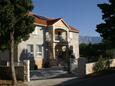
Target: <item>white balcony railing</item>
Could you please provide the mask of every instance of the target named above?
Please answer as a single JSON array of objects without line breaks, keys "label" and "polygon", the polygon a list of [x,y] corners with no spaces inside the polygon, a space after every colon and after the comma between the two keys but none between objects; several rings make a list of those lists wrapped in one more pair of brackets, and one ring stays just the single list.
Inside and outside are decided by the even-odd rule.
[{"label": "white balcony railing", "polygon": [[55,35],[55,40],[61,42],[66,42],[66,38],[61,35]]}]

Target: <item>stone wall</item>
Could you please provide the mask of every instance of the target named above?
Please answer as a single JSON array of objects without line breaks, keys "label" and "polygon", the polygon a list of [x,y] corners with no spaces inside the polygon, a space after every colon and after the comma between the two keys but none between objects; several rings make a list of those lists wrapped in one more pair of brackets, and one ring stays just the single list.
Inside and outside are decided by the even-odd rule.
[{"label": "stone wall", "polygon": [[[43,27],[39,26],[36,26],[34,32],[30,34],[30,36],[28,40],[24,41],[23,40],[20,44],[19,42],[18,49],[18,62],[25,60],[31,60],[31,62],[35,64],[35,66],[36,64],[38,68],[41,68],[42,60],[40,60],[44,58],[44,51],[43,53],[44,49],[44,37],[43,39],[44,35],[44,33],[43,35],[44,31]],[[28,44],[33,45],[33,56],[32,57],[28,57],[27,49],[27,45],[30,45]],[[42,47],[42,51],[41,55],[38,55],[37,52],[37,45],[41,45]]]},{"label": "stone wall", "polygon": [[[5,80],[10,79],[11,79],[11,74],[10,67],[6,67],[8,66],[4,67],[2,65],[0,68],[0,79],[7,79]],[[24,72],[24,67],[22,66],[17,66],[15,67],[17,80],[24,80],[24,76],[23,78]]]},{"label": "stone wall", "polygon": [[[96,63],[97,62],[92,62],[94,63],[87,63],[86,66],[86,75],[91,74],[95,72],[93,69]],[[110,62],[110,67],[115,67],[115,59],[111,59]]]},{"label": "stone wall", "polygon": [[[85,58],[81,58],[81,56],[78,60],[78,71],[77,71],[80,77],[83,77],[87,75],[91,74],[95,72],[94,69],[94,67],[97,62],[87,63],[85,62],[87,62]],[[113,67],[115,67],[115,59],[110,59],[110,65],[111,69]]]},{"label": "stone wall", "polygon": [[86,59],[81,57],[78,59],[78,72],[77,70],[79,77],[84,77],[85,75],[85,70],[86,72],[85,68],[86,70],[86,64],[85,66],[86,62]]},{"label": "stone wall", "polygon": [[[29,60],[25,60],[27,61],[24,61],[24,65],[16,66],[15,67],[16,74],[17,80],[28,81],[30,81],[30,73],[29,69],[30,71],[29,66]],[[11,71],[9,66],[0,66],[0,79],[8,80],[11,79]]]},{"label": "stone wall", "polygon": [[94,69],[93,71],[94,65],[97,63],[95,62],[91,63],[87,63],[86,66],[86,75],[89,74],[94,73]]}]

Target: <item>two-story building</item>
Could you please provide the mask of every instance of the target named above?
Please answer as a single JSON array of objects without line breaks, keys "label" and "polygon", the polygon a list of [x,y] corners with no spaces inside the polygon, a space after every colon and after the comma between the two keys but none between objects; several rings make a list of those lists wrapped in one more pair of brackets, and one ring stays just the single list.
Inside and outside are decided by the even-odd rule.
[{"label": "two-story building", "polygon": [[54,66],[58,65],[58,60],[59,54],[62,50],[68,46],[72,46],[73,48],[73,52],[75,56],[76,59],[79,58],[79,30],[78,30],[73,27],[69,25],[61,18],[52,19],[40,16],[34,14],[30,14],[35,18],[35,24],[34,22],[35,26],[36,24],[34,32],[30,33],[30,35],[29,39],[20,43],[19,44],[17,48],[17,57],[16,61],[19,62],[20,62],[25,59],[31,60],[30,61],[31,69],[34,69],[35,67],[40,68],[44,67],[44,63],[46,67],[47,66],[50,64],[50,66]]}]

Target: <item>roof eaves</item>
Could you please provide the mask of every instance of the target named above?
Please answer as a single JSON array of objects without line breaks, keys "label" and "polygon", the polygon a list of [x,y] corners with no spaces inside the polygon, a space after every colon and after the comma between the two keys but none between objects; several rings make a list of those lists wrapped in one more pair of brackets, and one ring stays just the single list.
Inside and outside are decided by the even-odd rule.
[{"label": "roof eaves", "polygon": [[70,32],[74,32],[78,33],[81,32],[72,26],[68,26],[70,27],[70,31],[69,29]]}]

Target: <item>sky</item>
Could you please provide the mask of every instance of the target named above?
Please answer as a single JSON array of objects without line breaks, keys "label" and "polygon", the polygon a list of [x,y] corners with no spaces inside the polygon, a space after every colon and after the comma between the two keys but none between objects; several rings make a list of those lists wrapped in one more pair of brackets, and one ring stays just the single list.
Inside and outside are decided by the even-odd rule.
[{"label": "sky", "polygon": [[80,30],[80,36],[99,36],[99,34],[95,31],[96,29],[96,25],[101,23],[103,22],[102,19],[102,14],[101,10],[97,7],[97,4],[104,3],[108,2],[108,0],[33,0],[34,6],[33,13],[35,13],[41,16],[43,16],[51,18],[62,18],[70,25],[74,27],[79,30]]}]

